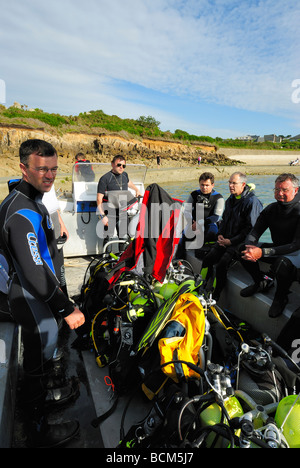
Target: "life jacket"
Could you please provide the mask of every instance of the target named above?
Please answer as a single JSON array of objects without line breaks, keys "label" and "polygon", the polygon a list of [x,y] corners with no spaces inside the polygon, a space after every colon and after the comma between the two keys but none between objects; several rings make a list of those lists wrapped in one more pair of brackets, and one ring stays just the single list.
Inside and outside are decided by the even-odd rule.
[{"label": "life jacket", "polygon": [[174,360],[185,361],[197,365],[199,364],[199,352],[203,342],[205,330],[205,317],[204,310],[197,296],[191,293],[187,293],[180,296],[169,321],[166,325],[163,333],[163,337],[159,339],[158,344],[159,351],[161,358],[162,371],[177,383],[183,379],[195,378],[199,378],[199,374],[184,364],[178,363],[165,364]]}]

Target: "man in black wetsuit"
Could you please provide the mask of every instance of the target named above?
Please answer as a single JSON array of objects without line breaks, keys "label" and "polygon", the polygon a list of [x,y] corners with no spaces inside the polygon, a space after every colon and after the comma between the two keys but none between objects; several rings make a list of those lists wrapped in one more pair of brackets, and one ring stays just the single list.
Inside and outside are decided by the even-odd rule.
[{"label": "man in black wetsuit", "polygon": [[203,231],[201,239],[204,243],[216,241],[218,232],[219,224],[223,213],[225,201],[222,195],[214,189],[215,178],[213,174],[209,172],[203,172],[199,178],[199,189],[194,190],[189,196],[185,204],[184,215],[187,222],[187,227],[183,234],[177,249],[176,258],[184,258],[186,248],[188,248],[190,243],[191,248],[200,248],[201,246],[194,242],[195,236],[199,231]]},{"label": "man in black wetsuit", "polygon": [[[277,317],[282,313],[288,301],[288,295],[289,289],[292,283],[297,277],[297,271],[300,267],[300,204],[299,179],[292,174],[287,173],[279,175],[275,182],[274,194],[276,201],[265,208],[260,215],[255,225],[249,234],[245,242],[246,246],[243,252],[241,261],[244,267],[250,274],[255,282],[241,291],[241,297],[247,297],[265,289],[266,285],[263,272],[261,272],[258,260],[261,259],[272,265],[271,270],[271,276],[275,277],[277,285],[273,302],[269,310],[269,317]],[[271,244],[259,244],[259,238],[268,229],[270,230],[272,242]]]},{"label": "man in black wetsuit", "polygon": [[217,240],[218,226],[223,214],[225,201],[222,195],[214,189],[214,184],[215,182],[213,173],[205,172],[199,176],[199,184],[200,188],[192,192],[187,200],[187,204],[190,204],[192,208],[192,213],[185,213],[185,217],[190,216],[190,220],[192,223],[192,229],[196,231],[203,221],[203,219],[197,219],[197,204],[203,204],[204,209],[204,242],[211,242]]},{"label": "man in black wetsuit", "polygon": [[[126,162],[124,157],[120,155],[116,155],[113,159],[111,163],[112,168],[111,171],[103,175],[99,180],[97,190],[97,212],[104,226],[108,226],[109,220],[107,214],[103,205],[103,200],[109,191],[127,191],[129,187],[136,192],[136,197],[141,195],[138,188],[129,179],[128,175],[125,171],[126,166]],[[118,212],[116,212],[116,216],[118,219]]]},{"label": "man in black wetsuit", "polygon": [[58,265],[60,265],[54,231],[50,216],[42,201],[43,194],[49,192],[54,182],[57,171],[57,155],[53,146],[42,140],[26,140],[20,147],[20,167],[23,177],[22,181],[13,189],[0,206],[0,246],[8,263],[10,280],[8,298],[11,314],[15,322],[21,326],[23,346],[23,375],[22,399],[28,418],[33,446],[46,447],[58,446],[74,437],[78,433],[79,427],[76,420],[60,424],[48,424],[45,419],[46,409],[54,404],[67,402],[73,395],[72,387],[68,385],[62,388],[50,389],[49,378],[53,363],[52,358],[57,345],[59,321],[65,320],[71,329],[75,329],[84,324],[84,316],[65,295],[60,287]]},{"label": "man in black wetsuit", "polygon": [[213,293],[214,300],[218,300],[227,280],[227,272],[233,259],[238,258],[239,246],[245,242],[246,237],[254,225],[262,209],[262,204],[255,194],[250,184],[247,184],[247,179],[246,175],[240,172],[234,172],[229,179],[229,186],[230,196],[226,201],[218,236],[216,244],[211,249],[205,256],[203,260],[202,268],[208,268],[207,279],[212,277],[214,264],[216,267],[216,286]]}]

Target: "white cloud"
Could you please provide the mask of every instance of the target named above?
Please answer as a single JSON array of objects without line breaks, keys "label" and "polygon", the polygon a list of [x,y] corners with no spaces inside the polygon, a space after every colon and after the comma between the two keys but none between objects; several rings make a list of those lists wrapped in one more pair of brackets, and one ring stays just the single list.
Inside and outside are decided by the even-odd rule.
[{"label": "white cloud", "polygon": [[[300,63],[298,57],[300,6],[289,0],[240,1],[230,0],[87,0],[83,3],[78,0],[53,0],[48,3],[37,0],[15,0],[4,5],[1,12],[0,51],[1,55],[0,78],[6,81],[7,93],[14,102],[21,93],[23,102],[32,105],[27,99],[34,99],[35,104],[43,108],[43,102],[52,103],[52,111],[63,112],[64,106],[69,109],[73,99],[74,112],[86,102],[86,107],[103,108],[107,105],[106,113],[119,113],[117,107],[128,109],[128,97],[118,90],[117,82],[126,82],[167,94],[199,101],[205,101],[234,108],[297,117],[299,109],[291,100],[293,80],[300,78]],[[141,110],[147,106],[136,102],[131,105],[131,109]]]}]

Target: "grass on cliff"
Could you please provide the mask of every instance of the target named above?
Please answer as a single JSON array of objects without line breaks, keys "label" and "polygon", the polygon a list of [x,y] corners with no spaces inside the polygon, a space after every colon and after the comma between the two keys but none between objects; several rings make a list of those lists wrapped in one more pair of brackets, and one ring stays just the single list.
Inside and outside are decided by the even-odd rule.
[{"label": "grass on cliff", "polygon": [[45,130],[61,134],[71,132],[100,133],[104,131],[115,133],[125,132],[128,134],[143,138],[147,137],[152,138],[178,141],[188,144],[200,144],[201,142],[219,147],[233,147],[245,149],[275,149],[300,150],[300,140],[293,142],[284,139],[281,143],[265,142],[251,142],[232,139],[213,138],[209,136],[201,136],[190,134],[188,132],[178,129],[173,133],[169,131],[163,131],[159,128],[160,122],[156,121],[154,117],[150,116],[146,117],[142,116],[137,119],[122,119],[115,115],[110,116],[106,114],[101,110],[85,112],[75,116],[66,116],[45,112],[40,109],[29,109],[25,106],[17,107],[13,106],[8,108],[4,106],[0,105],[0,125],[9,125],[24,126],[34,128],[44,128]]}]

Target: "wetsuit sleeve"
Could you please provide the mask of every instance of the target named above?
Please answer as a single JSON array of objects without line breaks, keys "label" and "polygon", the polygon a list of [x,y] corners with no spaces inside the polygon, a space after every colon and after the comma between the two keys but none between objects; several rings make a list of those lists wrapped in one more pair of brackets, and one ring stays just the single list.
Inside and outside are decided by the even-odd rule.
[{"label": "wetsuit sleeve", "polygon": [[53,262],[51,252],[48,245],[45,233],[40,223],[41,219],[39,214],[35,212],[31,221],[26,215],[26,210],[22,210],[11,217],[6,226],[9,250],[12,261],[22,287],[28,290],[33,296],[42,301],[49,304],[52,311],[60,313],[64,317],[70,315],[74,309],[74,305],[65,295],[60,288],[59,282],[56,276]]},{"label": "wetsuit sleeve", "polygon": [[[287,243],[289,244],[277,245],[269,245],[265,247],[262,246],[262,253],[263,257],[286,255],[294,252],[300,249],[300,217],[297,224],[292,242]],[[254,227],[249,234],[247,238],[245,243],[251,245],[257,245],[260,238],[263,234],[269,227],[269,219],[268,208],[265,208],[260,215]]]},{"label": "wetsuit sleeve", "polygon": [[265,247],[262,248],[263,257],[278,256],[287,255],[299,250],[300,250],[300,219],[299,219],[292,242],[284,245]]},{"label": "wetsuit sleeve", "polygon": [[262,211],[257,220],[254,226],[248,235],[245,242],[246,245],[257,245],[258,242],[263,233],[268,229],[268,225],[267,220],[265,215],[265,211]]},{"label": "wetsuit sleeve", "polygon": [[210,223],[217,223],[221,220],[223,212],[224,212],[225,201],[223,197],[220,197],[216,202],[213,212],[207,219]]}]

